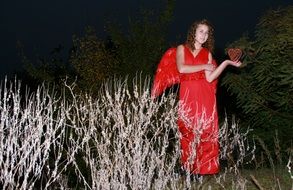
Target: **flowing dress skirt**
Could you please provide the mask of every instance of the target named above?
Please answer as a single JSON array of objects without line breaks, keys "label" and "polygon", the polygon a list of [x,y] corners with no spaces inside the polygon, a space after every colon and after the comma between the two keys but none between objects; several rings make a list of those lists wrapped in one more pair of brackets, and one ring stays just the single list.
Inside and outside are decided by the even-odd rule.
[{"label": "flowing dress skirt", "polygon": [[216,174],[219,170],[219,162],[218,157],[219,153],[218,134],[218,119],[216,103],[215,87],[204,79],[199,79],[197,80],[193,80],[181,81],[180,86],[180,92],[179,96],[180,102],[178,126],[181,134],[180,144],[182,152],[181,159],[184,168],[194,174]]}]

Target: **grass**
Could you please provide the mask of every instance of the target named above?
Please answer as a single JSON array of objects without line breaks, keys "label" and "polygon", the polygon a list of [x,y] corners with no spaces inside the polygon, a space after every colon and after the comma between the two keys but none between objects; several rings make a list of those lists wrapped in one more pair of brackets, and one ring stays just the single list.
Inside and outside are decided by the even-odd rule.
[{"label": "grass", "polygon": [[[265,189],[263,190],[272,189],[293,190],[293,180],[286,169],[286,166],[277,166],[275,169],[276,175],[275,179],[272,169],[268,168],[250,169],[244,169],[240,170],[241,176],[237,176],[234,174],[223,171],[218,174],[214,176],[204,176],[199,180],[191,180],[191,185],[192,189],[196,189],[207,190],[211,189],[214,190],[228,190],[239,189],[256,190]],[[187,183],[184,176],[180,183]]]},{"label": "grass", "polygon": [[249,189],[257,189],[251,178],[251,175],[253,175],[264,189],[272,189],[273,186],[275,190],[276,189],[283,189],[288,190],[292,189],[292,185],[293,180],[290,176],[287,169],[286,170],[286,166],[276,166],[275,170],[276,174],[275,178],[271,168],[265,168],[250,170],[243,170],[243,176],[244,176],[248,179],[250,179],[248,185]]}]

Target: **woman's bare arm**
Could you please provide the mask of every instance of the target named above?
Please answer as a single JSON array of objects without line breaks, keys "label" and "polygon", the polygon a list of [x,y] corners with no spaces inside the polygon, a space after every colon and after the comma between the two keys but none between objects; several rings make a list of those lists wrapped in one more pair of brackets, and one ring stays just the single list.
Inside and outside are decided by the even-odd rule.
[{"label": "woman's bare arm", "polygon": [[[238,61],[236,62],[230,60],[226,60],[224,61],[213,71],[207,71],[207,70],[205,71],[206,79],[209,82],[211,82],[218,78],[220,75],[228,65],[232,65],[238,67],[240,67],[242,63]],[[211,53],[209,56],[209,60],[211,55]]]}]

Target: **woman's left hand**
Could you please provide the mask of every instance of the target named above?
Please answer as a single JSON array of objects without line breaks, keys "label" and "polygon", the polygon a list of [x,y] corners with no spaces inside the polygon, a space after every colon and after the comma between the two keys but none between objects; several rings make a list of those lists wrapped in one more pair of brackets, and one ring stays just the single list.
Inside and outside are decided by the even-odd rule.
[{"label": "woman's left hand", "polygon": [[240,67],[242,64],[242,62],[238,60],[239,61],[226,60],[225,62],[229,65],[235,66],[236,67]]}]

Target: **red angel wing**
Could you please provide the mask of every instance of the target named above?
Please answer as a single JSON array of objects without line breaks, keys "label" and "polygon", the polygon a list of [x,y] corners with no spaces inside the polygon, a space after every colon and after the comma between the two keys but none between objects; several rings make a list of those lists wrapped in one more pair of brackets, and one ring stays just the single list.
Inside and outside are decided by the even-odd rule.
[{"label": "red angel wing", "polygon": [[151,92],[151,97],[154,98],[160,95],[161,94],[169,87],[180,82],[179,71],[178,73],[176,62],[176,48],[171,48],[166,51],[162,57],[160,62],[158,65],[154,79],[154,80]]}]

